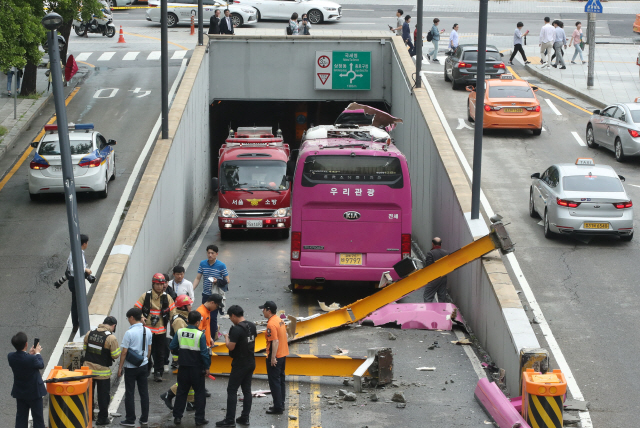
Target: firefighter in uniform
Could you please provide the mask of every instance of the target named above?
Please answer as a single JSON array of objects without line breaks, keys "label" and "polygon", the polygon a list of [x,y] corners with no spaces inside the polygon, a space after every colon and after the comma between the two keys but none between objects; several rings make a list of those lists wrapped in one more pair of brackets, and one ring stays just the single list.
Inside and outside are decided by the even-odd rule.
[{"label": "firefighter in uniform", "polygon": [[95,397],[97,388],[97,396],[99,412],[96,425],[109,425],[108,412],[108,408],[110,400],[110,390],[111,366],[114,361],[119,357],[121,353],[115,333],[117,324],[116,318],[112,316],[107,316],[98,328],[87,333],[84,338],[85,362],[87,367],[91,369],[94,376],[93,381],[94,390],[93,395]]},{"label": "firefighter in uniform", "polygon": [[206,343],[204,333],[198,329],[202,316],[198,311],[191,311],[188,316],[188,326],[177,331],[173,338],[170,347],[172,351],[178,351],[179,356],[178,383],[175,405],[173,411],[175,425],[181,424],[189,390],[193,388],[195,395],[195,425],[200,426],[209,423],[205,418],[206,397],[205,392],[205,377],[208,373],[211,361],[210,351]]},{"label": "firefighter in uniform", "polygon": [[[176,298],[176,315],[173,317],[171,327],[171,336],[174,337],[177,331],[188,326],[187,320],[188,318],[188,314],[191,310],[193,301],[188,295],[181,295]],[[178,384],[176,382],[171,388],[160,396],[161,398],[169,409],[173,410],[172,400],[176,396]],[[194,393],[193,389],[190,389],[188,397],[186,411],[194,411]],[[173,359],[172,368],[175,368],[174,374],[177,374],[178,362],[178,351],[173,354]]]},{"label": "firefighter in uniform", "polygon": [[[165,276],[161,273],[157,273],[153,276],[152,283],[152,289],[144,293],[136,302],[135,306],[141,309],[144,317],[146,318],[146,326],[152,333],[152,344],[151,357],[153,361],[154,375],[154,380],[161,383],[165,365],[166,335],[167,331],[166,326],[170,325],[170,321],[175,315],[175,304],[173,300],[167,293],[163,291],[166,281]],[[151,369],[151,364],[149,364],[149,372]]]}]

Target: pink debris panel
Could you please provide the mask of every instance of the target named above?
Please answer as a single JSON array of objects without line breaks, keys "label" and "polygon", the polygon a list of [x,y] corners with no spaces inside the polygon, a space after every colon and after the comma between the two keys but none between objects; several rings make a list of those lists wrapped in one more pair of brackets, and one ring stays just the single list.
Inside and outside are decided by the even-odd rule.
[{"label": "pink debris panel", "polygon": [[518,412],[511,401],[505,396],[495,383],[489,382],[487,377],[479,380],[475,390],[475,396],[477,400],[487,413],[500,428],[511,428],[515,426],[523,428],[530,428],[530,426],[522,417]]},{"label": "pink debris panel", "polygon": [[391,303],[370,314],[364,321],[370,321],[376,326],[394,322],[400,325],[402,329],[451,330],[453,324],[452,315],[455,311],[455,320],[464,323],[461,315],[456,306],[450,303]]}]

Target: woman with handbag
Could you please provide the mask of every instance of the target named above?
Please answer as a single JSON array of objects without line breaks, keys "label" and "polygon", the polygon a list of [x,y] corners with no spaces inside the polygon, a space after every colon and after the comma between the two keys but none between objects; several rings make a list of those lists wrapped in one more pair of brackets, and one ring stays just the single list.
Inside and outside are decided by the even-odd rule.
[{"label": "woman with handbag", "polygon": [[570,45],[573,44],[575,49],[571,63],[576,64],[575,60],[579,53],[581,61],[584,65],[586,62],[583,57],[584,42],[582,40],[583,35],[581,29],[581,22],[579,21],[575,23],[576,28],[572,34]]}]

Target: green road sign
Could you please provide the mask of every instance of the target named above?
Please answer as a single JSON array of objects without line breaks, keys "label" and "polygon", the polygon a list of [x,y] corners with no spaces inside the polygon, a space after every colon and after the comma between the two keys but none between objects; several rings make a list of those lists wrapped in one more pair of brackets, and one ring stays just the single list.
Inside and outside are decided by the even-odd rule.
[{"label": "green road sign", "polygon": [[371,52],[366,51],[318,51],[316,54],[316,89],[349,90],[371,90]]}]

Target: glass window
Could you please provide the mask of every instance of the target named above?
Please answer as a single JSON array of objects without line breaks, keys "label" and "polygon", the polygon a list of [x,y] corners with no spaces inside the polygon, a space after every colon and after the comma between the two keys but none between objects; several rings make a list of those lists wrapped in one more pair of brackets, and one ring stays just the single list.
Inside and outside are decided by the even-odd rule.
[{"label": "glass window", "polygon": [[623,192],[624,190],[620,181],[617,177],[589,175],[585,175],[565,176],[563,179],[563,186],[565,191],[603,192]]},{"label": "glass window", "polygon": [[540,180],[548,184],[548,180],[549,176],[550,168],[549,168],[541,175]]},{"label": "glass window", "polygon": [[640,123],[640,110],[632,110],[630,111],[631,115],[631,118],[634,123]]},{"label": "glass window", "polygon": [[330,183],[342,183],[355,184],[360,183],[388,185],[392,188],[403,188],[403,177],[400,159],[393,157],[369,156],[359,156],[321,155],[307,157],[304,163],[302,185],[306,187],[312,187],[317,184]]},{"label": "glass window", "polygon": [[610,107],[604,110],[602,114],[605,117],[613,117],[614,114],[617,108],[618,107],[612,106],[614,107]]},{"label": "glass window", "polygon": [[[492,62],[496,61],[501,62],[501,59],[500,54],[501,53],[489,51],[491,52],[486,52],[486,61],[488,62]],[[464,53],[463,60],[466,61],[477,61],[478,57],[478,52],[476,51],[465,51]]]},{"label": "glass window", "polygon": [[[91,140],[70,140],[71,155],[88,154],[93,151],[93,145]],[[60,146],[58,141],[49,141],[41,143],[37,154],[45,156],[60,155]]]},{"label": "glass window", "polygon": [[99,134],[96,137],[97,147],[98,145],[98,150],[102,151],[107,145],[107,143],[106,138]]},{"label": "glass window", "polygon": [[625,113],[623,109],[622,108],[618,108],[614,114],[613,117],[618,120],[623,121],[623,122],[626,121]]},{"label": "glass window", "polygon": [[491,85],[489,89],[489,98],[534,98],[533,92],[529,86],[517,86],[513,85],[505,86],[501,86]]},{"label": "glass window", "polygon": [[558,185],[559,181],[559,172],[557,168],[551,167],[549,170],[548,182],[550,187],[555,187]]},{"label": "glass window", "polygon": [[255,190],[265,189],[266,190],[283,190],[288,188],[289,183],[286,179],[286,163],[281,161],[269,160],[257,160],[237,161],[235,160],[222,163],[222,170],[220,175],[221,183],[221,188],[228,190],[238,189]]}]

